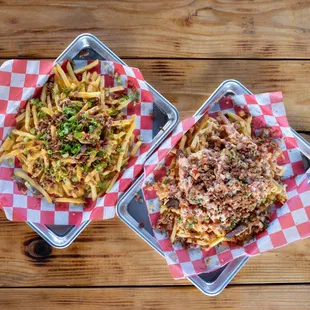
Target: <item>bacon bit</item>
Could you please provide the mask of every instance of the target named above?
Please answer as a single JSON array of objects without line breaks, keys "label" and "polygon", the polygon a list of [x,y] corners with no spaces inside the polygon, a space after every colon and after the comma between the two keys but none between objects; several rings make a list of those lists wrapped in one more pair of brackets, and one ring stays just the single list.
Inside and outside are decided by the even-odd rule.
[{"label": "bacon bit", "polygon": [[239,114],[240,117],[244,117],[245,116],[245,112],[244,111],[240,111]]},{"label": "bacon bit", "polygon": [[135,195],[135,200],[138,202],[143,202],[143,200],[141,196],[137,193]]},{"label": "bacon bit", "polygon": [[140,222],[139,225],[140,230],[141,229],[145,227],[144,222]]},{"label": "bacon bit", "polygon": [[79,58],[81,58],[85,57],[89,55],[89,51],[85,50],[81,50],[79,54]]},{"label": "bacon bit", "polygon": [[209,266],[211,262],[211,258],[209,257],[208,257],[204,259],[205,266],[208,267]]},{"label": "bacon bit", "polygon": [[26,194],[28,190],[28,189],[24,183],[20,182],[16,182],[19,192],[20,191],[24,194]]}]

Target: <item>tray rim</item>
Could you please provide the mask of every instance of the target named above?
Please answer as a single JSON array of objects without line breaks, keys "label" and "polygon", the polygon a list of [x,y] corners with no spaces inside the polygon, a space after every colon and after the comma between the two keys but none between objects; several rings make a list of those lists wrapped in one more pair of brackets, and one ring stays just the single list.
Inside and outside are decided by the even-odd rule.
[{"label": "tray rim", "polygon": [[[90,220],[84,222],[79,225],[59,225],[62,226],[70,226],[69,230],[62,236],[57,235],[52,229],[48,228],[49,225],[39,224],[40,223],[25,222],[36,232],[48,243],[55,248],[62,249],[68,247],[92,221]],[[167,123],[172,122],[169,128],[163,128],[161,136],[155,140],[156,136],[155,137],[151,147],[146,158],[147,159],[160,144],[175,127],[178,123],[180,118],[179,113],[175,106],[153,87],[148,83],[146,83],[152,93],[154,94],[168,106],[170,110],[171,115],[167,114],[168,119]],[[76,37],[64,50],[56,59],[54,63],[61,61],[66,58],[71,49],[75,47],[79,42],[83,43],[82,40],[86,40],[93,41],[100,46],[103,51],[106,52],[118,62],[124,65],[128,65],[122,60],[116,54],[95,36],[89,33],[83,33]],[[83,50],[85,46],[79,50],[79,51]],[[71,236],[68,239],[67,236]]]}]

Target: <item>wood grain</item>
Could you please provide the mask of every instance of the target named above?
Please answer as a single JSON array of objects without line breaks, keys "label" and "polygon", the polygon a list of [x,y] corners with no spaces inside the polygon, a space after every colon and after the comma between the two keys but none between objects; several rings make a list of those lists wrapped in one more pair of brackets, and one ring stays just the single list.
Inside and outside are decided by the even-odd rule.
[{"label": "wood grain", "polygon": [[[70,247],[60,250],[51,248],[44,242],[24,223],[13,223],[6,220],[2,212],[0,212],[0,287],[64,286],[125,286],[154,285],[179,285],[190,284],[187,280],[176,281],[172,279],[167,267],[165,260],[124,224],[118,219],[91,223]],[[232,282],[236,284],[263,283],[309,283],[310,265],[310,238],[251,259]]]},{"label": "wood grain", "polygon": [[310,76],[310,62],[296,61],[285,61],[229,60],[127,60],[127,64],[140,68],[146,80],[161,93],[171,101],[179,110],[182,118],[192,115],[220,84],[225,80],[230,79],[234,79],[238,80],[255,93],[274,91],[282,91],[284,95],[284,101],[290,125],[297,130],[310,131],[310,93],[309,82],[306,76]]},{"label": "wood grain", "polygon": [[[129,65],[137,67],[141,70],[146,80],[177,107],[182,118],[193,115],[202,104],[223,81],[229,79],[234,79],[238,80],[255,93],[274,91],[282,91],[284,95],[284,101],[289,122],[294,129],[304,131],[310,131],[310,92],[309,81],[306,77],[310,76],[310,62],[298,61],[276,61],[254,60],[171,60],[155,59],[151,60],[139,59],[130,59],[126,60]],[[3,58],[0,63],[4,62]]]},{"label": "wood grain", "polygon": [[[171,276],[163,259],[128,228],[118,220],[92,223],[69,248],[62,250],[52,249],[35,234],[25,223],[9,223],[1,213],[0,230],[0,286],[96,286],[109,285],[113,286],[124,285],[180,285],[189,284],[186,280],[174,281]],[[180,111],[182,118],[192,115],[221,82],[229,77],[240,80],[254,92],[261,92],[271,90],[280,90],[284,92],[286,109],[291,126],[300,130],[310,130],[310,123],[308,119],[310,112],[310,92],[307,77],[310,72],[310,64],[301,61],[225,60],[130,60],[128,63],[141,69],[147,81],[166,96]],[[305,240],[276,251],[270,252],[250,260],[233,281],[233,283],[310,283],[310,240]]]},{"label": "wood grain", "polygon": [[234,310],[257,308],[258,304],[260,309],[309,309],[310,299],[309,291],[310,285],[295,285],[285,286],[274,285],[270,286],[239,286],[229,287],[221,294],[215,297],[209,297],[204,295],[196,289],[191,287],[171,287],[135,288],[88,288],[65,289],[61,288],[49,289],[44,288],[40,289],[36,288],[28,289],[0,289],[0,302],[3,309],[29,309],[33,310],[40,309],[85,310],[94,309],[154,309],[158,310],[163,309],[226,309]]},{"label": "wood grain", "polygon": [[91,0],[84,2],[68,0],[36,1],[2,0],[0,10],[0,34],[1,40],[0,57],[5,58],[21,57],[34,58],[55,58],[79,34],[89,32],[94,34],[115,52],[122,57],[232,58],[299,58],[309,59],[310,51],[310,23],[309,19],[310,1],[286,0],[225,1],[181,0],[137,1],[133,0],[121,1],[105,1]]}]

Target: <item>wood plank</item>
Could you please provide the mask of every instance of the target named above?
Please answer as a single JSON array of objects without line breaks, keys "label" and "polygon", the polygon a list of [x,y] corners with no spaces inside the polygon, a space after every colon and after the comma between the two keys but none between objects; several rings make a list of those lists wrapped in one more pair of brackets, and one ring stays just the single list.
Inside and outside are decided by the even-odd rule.
[{"label": "wood plank", "polygon": [[[175,282],[171,277],[164,260],[129,229],[117,220],[92,223],[68,249],[60,250],[52,249],[39,239],[26,224],[7,222],[1,213],[0,230],[0,286],[42,286],[59,285],[63,286],[104,285],[183,285],[189,283],[185,280]],[[307,81],[304,77],[309,75],[310,64],[299,61],[247,61],[159,60],[129,60],[130,65],[139,67],[149,82],[169,99],[176,104],[183,118],[192,114],[210,94],[224,79],[235,78],[240,80],[253,91],[258,92],[269,90],[283,90],[290,124],[297,129],[310,130],[308,118],[310,107],[309,103],[310,93]],[[233,283],[299,283],[310,282],[310,240],[305,240],[276,251],[270,252],[250,260],[233,281]]]},{"label": "wood plank", "polygon": [[[221,83],[227,79],[234,79],[238,80],[255,93],[274,91],[282,91],[284,94],[284,100],[289,122],[292,127],[297,130],[310,131],[310,92],[309,81],[305,77],[310,76],[310,62],[298,61],[275,61],[253,60],[164,60],[160,59],[150,60],[127,59],[127,64],[140,68],[146,80],[176,106],[180,112],[181,118],[191,116]],[[3,58],[0,63],[4,62]]]},{"label": "wood plank", "polygon": [[238,80],[255,93],[274,91],[282,91],[284,95],[284,100],[288,118],[290,124],[294,129],[308,131],[310,130],[310,91],[308,79],[304,78],[310,74],[310,62],[296,61],[286,61],[226,60],[127,60],[128,65],[139,67],[146,80],[176,106],[180,112],[182,118],[192,115],[220,84],[227,79],[234,79]]},{"label": "wood plank", "polygon": [[[54,286],[112,286],[143,285],[179,285],[190,284],[187,280],[176,281],[172,279],[167,267],[165,260],[124,224],[117,219],[91,223],[70,247],[61,250],[53,249],[43,241],[24,223],[13,223],[6,220],[1,211],[0,216],[0,287],[9,287]],[[310,238],[251,259],[232,283],[310,283]]]},{"label": "wood plank", "polygon": [[3,0],[1,4],[0,36],[2,41],[0,52],[0,57],[5,58],[21,57],[34,58],[55,58],[77,35],[87,32],[93,33],[119,55],[123,57],[156,57],[209,58],[302,58],[309,59],[310,51],[310,40],[309,31],[310,27],[309,14],[310,2],[294,0],[218,1],[190,0],[156,1],[139,1],[129,0],[124,2],[107,0],[103,1],[94,0],[83,2],[70,0],[36,1]]},{"label": "wood plank", "polygon": [[200,309],[204,308],[217,309],[237,309],[235,310],[255,308],[259,305],[259,309],[309,309],[310,297],[309,293],[310,285],[273,285],[271,286],[235,286],[226,288],[221,294],[215,297],[209,297],[204,295],[195,288],[189,287],[169,287],[133,288],[89,288],[65,289],[61,288],[49,289],[44,288],[40,289],[36,288],[30,289],[0,289],[0,302],[3,308],[8,310],[21,308],[25,310],[48,309],[78,310],[99,309],[105,308],[112,309],[154,309],[158,310],[163,309]]}]

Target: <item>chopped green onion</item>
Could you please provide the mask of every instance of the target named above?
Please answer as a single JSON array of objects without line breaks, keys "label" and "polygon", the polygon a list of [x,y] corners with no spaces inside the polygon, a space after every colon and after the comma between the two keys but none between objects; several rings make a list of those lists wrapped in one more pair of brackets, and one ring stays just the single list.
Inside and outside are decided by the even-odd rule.
[{"label": "chopped green onion", "polygon": [[74,136],[77,138],[80,138],[84,135],[83,134],[82,132],[76,132],[78,131],[74,132]]},{"label": "chopped green onion", "polygon": [[74,155],[75,155],[79,153],[81,148],[81,144],[79,143],[75,143],[71,149],[71,153]]},{"label": "chopped green onion", "polygon": [[36,131],[35,132],[35,128],[31,128],[30,131],[30,133],[34,135]]},{"label": "chopped green onion", "polygon": [[185,226],[189,229],[192,229],[194,226],[194,222],[190,222],[192,223],[189,223]]},{"label": "chopped green onion", "polygon": [[118,114],[120,112],[118,110],[112,109],[108,109],[107,111],[110,116],[114,116]]},{"label": "chopped green onion", "polygon": [[45,113],[44,113],[41,109],[37,114],[39,119],[41,119],[47,114]]},{"label": "chopped green onion", "polygon": [[70,180],[73,182],[78,182],[79,179],[76,177],[74,177]]},{"label": "chopped green onion", "polygon": [[26,181],[24,182],[25,186],[29,189],[32,189],[32,187],[28,181]]},{"label": "chopped green onion", "polygon": [[62,88],[62,92],[67,95],[70,95],[68,94],[72,91],[71,90],[70,88]]},{"label": "chopped green onion", "polygon": [[38,108],[40,108],[44,106],[45,104],[38,99],[36,98],[32,98],[34,99],[30,99],[29,102],[31,105],[34,105]]},{"label": "chopped green onion", "polygon": [[132,91],[129,95],[129,99],[132,101],[137,101],[135,100],[139,99],[139,94],[140,96],[139,92],[135,91]]},{"label": "chopped green onion", "polygon": [[123,96],[122,99],[121,97],[119,101],[120,103],[121,104],[130,98],[128,97],[130,96],[125,96],[127,95]]},{"label": "chopped green onion", "polygon": [[29,142],[31,140],[27,137],[24,137],[23,140],[25,142]]},{"label": "chopped green onion", "polygon": [[107,182],[99,182],[97,183],[100,190],[103,189],[106,183]]}]

